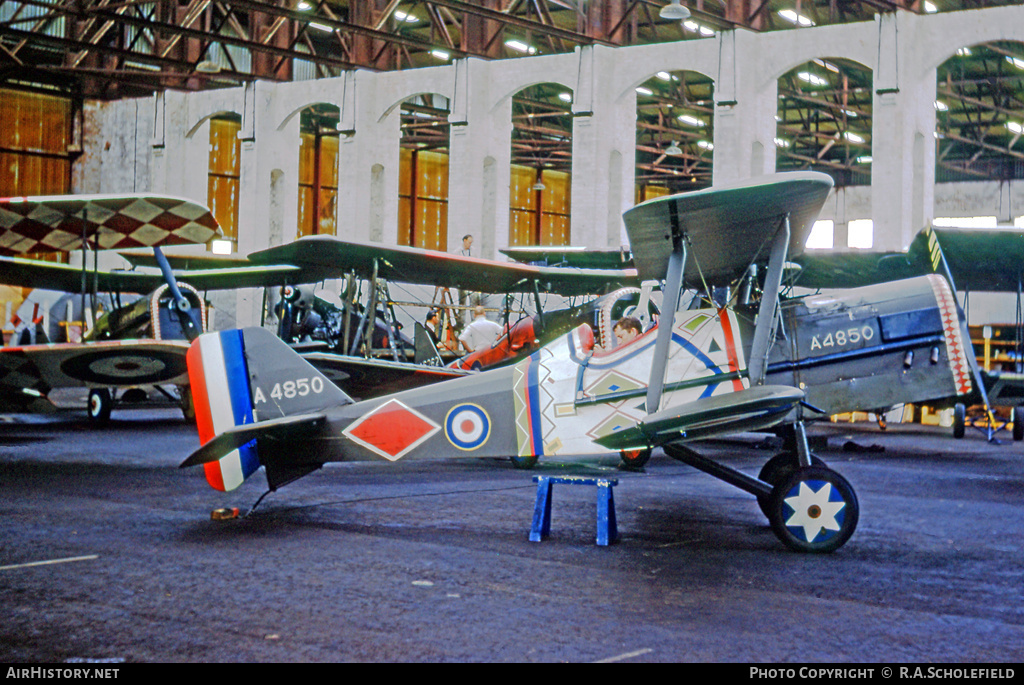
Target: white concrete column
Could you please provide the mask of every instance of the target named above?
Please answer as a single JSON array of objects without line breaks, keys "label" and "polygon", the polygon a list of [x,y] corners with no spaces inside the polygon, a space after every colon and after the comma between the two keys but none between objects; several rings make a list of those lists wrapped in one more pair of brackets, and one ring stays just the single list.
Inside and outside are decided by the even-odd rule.
[{"label": "white concrete column", "polygon": [[[907,247],[921,228],[933,218],[935,147],[934,141],[936,72],[934,68],[920,70],[915,53],[918,25],[908,14],[900,14],[880,16],[879,41],[880,68],[876,73],[873,101],[872,144],[872,215],[874,223],[873,248],[881,250],[899,250]],[[893,24],[899,20],[899,31]]]},{"label": "white concrete column", "polygon": [[[238,233],[237,251],[243,255],[274,245],[291,242],[295,239],[297,228],[299,149],[299,118],[297,114],[282,122],[283,106],[274,106],[278,99],[273,85],[260,82],[253,92],[255,117],[251,140],[243,139],[241,147]],[[261,289],[239,289],[235,298],[235,326],[259,325],[262,314],[263,293]]]},{"label": "white concrete column", "polygon": [[636,94],[632,89],[623,94],[610,87],[601,87],[597,84],[615,84],[616,56],[615,49],[586,47],[578,49],[579,64],[577,86],[573,102],[573,148],[571,194],[571,241],[572,245],[598,248],[619,247],[625,238],[621,214],[633,204],[634,169],[635,165]]},{"label": "white concrete column", "polygon": [[[499,256],[497,249],[507,247],[508,213],[508,182],[510,171],[511,140],[510,99],[491,107],[490,64],[479,59],[458,60],[455,68],[459,76],[450,121],[447,251],[460,253],[464,234],[474,235],[473,255],[494,259]],[[504,226],[504,237],[499,241],[499,224]],[[500,200],[502,184],[504,187],[504,200]]]},{"label": "white concrete column", "polygon": [[775,78],[766,79],[759,83],[744,79],[744,71],[735,65],[758,64],[760,47],[754,35],[746,33],[724,32],[721,39],[719,78],[715,88],[715,108],[713,184],[718,185],[774,172],[776,161],[775,146],[778,87]]}]

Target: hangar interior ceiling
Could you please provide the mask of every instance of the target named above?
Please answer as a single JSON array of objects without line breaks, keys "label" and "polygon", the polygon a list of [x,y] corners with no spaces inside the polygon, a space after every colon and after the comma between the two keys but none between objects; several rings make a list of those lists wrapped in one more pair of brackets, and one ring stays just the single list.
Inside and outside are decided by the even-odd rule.
[{"label": "hangar interior ceiling", "polygon": [[[718,31],[740,27],[758,32],[870,20],[875,14],[900,10],[924,14],[1022,3],[1016,0],[685,0],[690,19],[666,19],[659,13],[670,0],[270,0],[75,0],[5,0],[0,6],[0,86],[63,90],[78,100],[144,96],[161,89],[196,90],[237,86],[253,78],[283,81],[337,76],[349,69],[394,70],[440,65],[462,56],[496,59],[569,52],[582,45],[622,46],[710,38]],[[1024,145],[1019,142],[1024,115],[1024,42],[1003,42],[974,46],[950,46],[951,56],[937,71],[937,180],[1001,180],[1024,177]],[[777,146],[779,170],[815,168],[830,173],[841,186],[870,182],[872,73],[862,65],[824,55],[780,78]],[[662,72],[638,88],[637,183],[667,185],[673,190],[707,186],[712,173],[713,80],[695,72]],[[534,87],[513,100],[513,164],[567,170],[571,162],[571,94],[554,85]],[[424,101],[403,106],[403,147],[441,149],[447,144],[447,103]]]}]

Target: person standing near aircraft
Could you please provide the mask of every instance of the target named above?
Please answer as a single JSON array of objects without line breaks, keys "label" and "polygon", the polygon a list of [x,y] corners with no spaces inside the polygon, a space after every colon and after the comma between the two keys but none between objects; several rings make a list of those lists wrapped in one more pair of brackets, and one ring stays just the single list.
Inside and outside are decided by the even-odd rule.
[{"label": "person standing near aircraft", "polygon": [[616,346],[620,347],[634,340],[642,334],[642,325],[640,321],[634,317],[625,316],[618,321],[613,328],[613,332],[617,340]]},{"label": "person standing near aircraft", "polygon": [[459,341],[467,351],[472,352],[490,345],[498,338],[502,331],[502,327],[498,324],[487,319],[485,309],[482,305],[477,305],[474,310],[474,320],[463,331],[459,337]]},{"label": "person standing near aircraft", "polygon": [[437,310],[433,309],[427,312],[425,320],[425,328],[431,340],[435,347],[438,347],[439,343],[439,333],[438,329],[439,325],[439,316]]},{"label": "person standing near aircraft", "polygon": [[466,256],[471,256],[471,249],[473,242],[473,237],[470,233],[463,236],[462,242],[462,246],[461,255]]}]

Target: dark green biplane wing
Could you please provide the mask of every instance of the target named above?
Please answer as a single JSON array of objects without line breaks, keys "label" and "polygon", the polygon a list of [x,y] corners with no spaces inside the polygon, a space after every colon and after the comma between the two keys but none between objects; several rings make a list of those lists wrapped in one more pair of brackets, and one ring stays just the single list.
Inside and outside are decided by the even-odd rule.
[{"label": "dark green biplane wing", "polygon": [[942,264],[943,256],[955,287],[960,290],[999,292],[1018,292],[1024,277],[1024,230],[1012,228],[968,228],[930,227],[922,230],[905,252],[857,251],[809,251],[793,260],[802,268],[794,283],[798,286],[812,288],[848,288],[908,278],[934,272],[943,273]]},{"label": "dark green biplane wing", "polygon": [[522,247],[511,247],[498,250],[503,254],[519,262],[538,265],[596,269],[626,269],[633,268],[632,253],[627,249],[605,250],[567,246],[562,247],[548,246],[524,246]]},{"label": "dark green biplane wing", "polygon": [[510,262],[506,263],[430,250],[346,241],[330,236],[307,236],[285,245],[264,250],[249,255],[250,261],[256,264],[287,264],[299,267],[307,274],[315,274],[323,278],[338,278],[352,271],[365,280],[373,277],[375,264],[377,277],[390,281],[451,287],[491,293],[510,292],[532,292],[535,282],[541,291],[570,295],[598,294],[614,287],[639,284],[635,270],[629,269],[614,270],[544,267]]}]

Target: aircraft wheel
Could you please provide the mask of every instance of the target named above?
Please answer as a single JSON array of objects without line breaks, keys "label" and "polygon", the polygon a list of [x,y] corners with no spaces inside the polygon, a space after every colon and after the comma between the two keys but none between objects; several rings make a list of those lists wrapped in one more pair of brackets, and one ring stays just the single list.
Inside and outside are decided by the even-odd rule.
[{"label": "aircraft wheel", "polygon": [[88,415],[90,420],[97,425],[105,425],[109,420],[113,404],[111,395],[108,389],[104,388],[94,388],[89,391],[88,400]]},{"label": "aircraft wheel", "polygon": [[620,451],[621,466],[630,469],[639,469],[646,465],[650,458],[652,453],[651,448],[642,449],[624,450]]},{"label": "aircraft wheel", "polygon": [[1021,441],[1024,437],[1024,405],[1017,405],[1012,410],[1011,418],[1013,425],[1013,441]]},{"label": "aircraft wheel", "polygon": [[956,403],[954,406],[953,419],[953,437],[956,439],[960,439],[964,437],[966,424],[966,408],[964,404],[960,403]]},{"label": "aircraft wheel", "polygon": [[769,508],[769,518],[773,532],[786,546],[795,551],[813,553],[826,553],[835,551],[847,542],[855,530],[859,517],[859,504],[853,488],[842,476],[828,468],[812,466],[797,469],[773,488]]},{"label": "aircraft wheel", "polygon": [[509,458],[516,469],[527,470],[534,468],[539,458],[535,456],[523,457],[514,456]]},{"label": "aircraft wheel", "polygon": [[[761,469],[758,475],[758,479],[774,487],[798,469],[797,456],[791,452],[782,452],[769,459]],[[769,509],[770,495],[763,495],[757,497],[759,506],[763,513],[770,518]],[[816,455],[811,454],[811,466],[827,467],[826,462]]]}]

